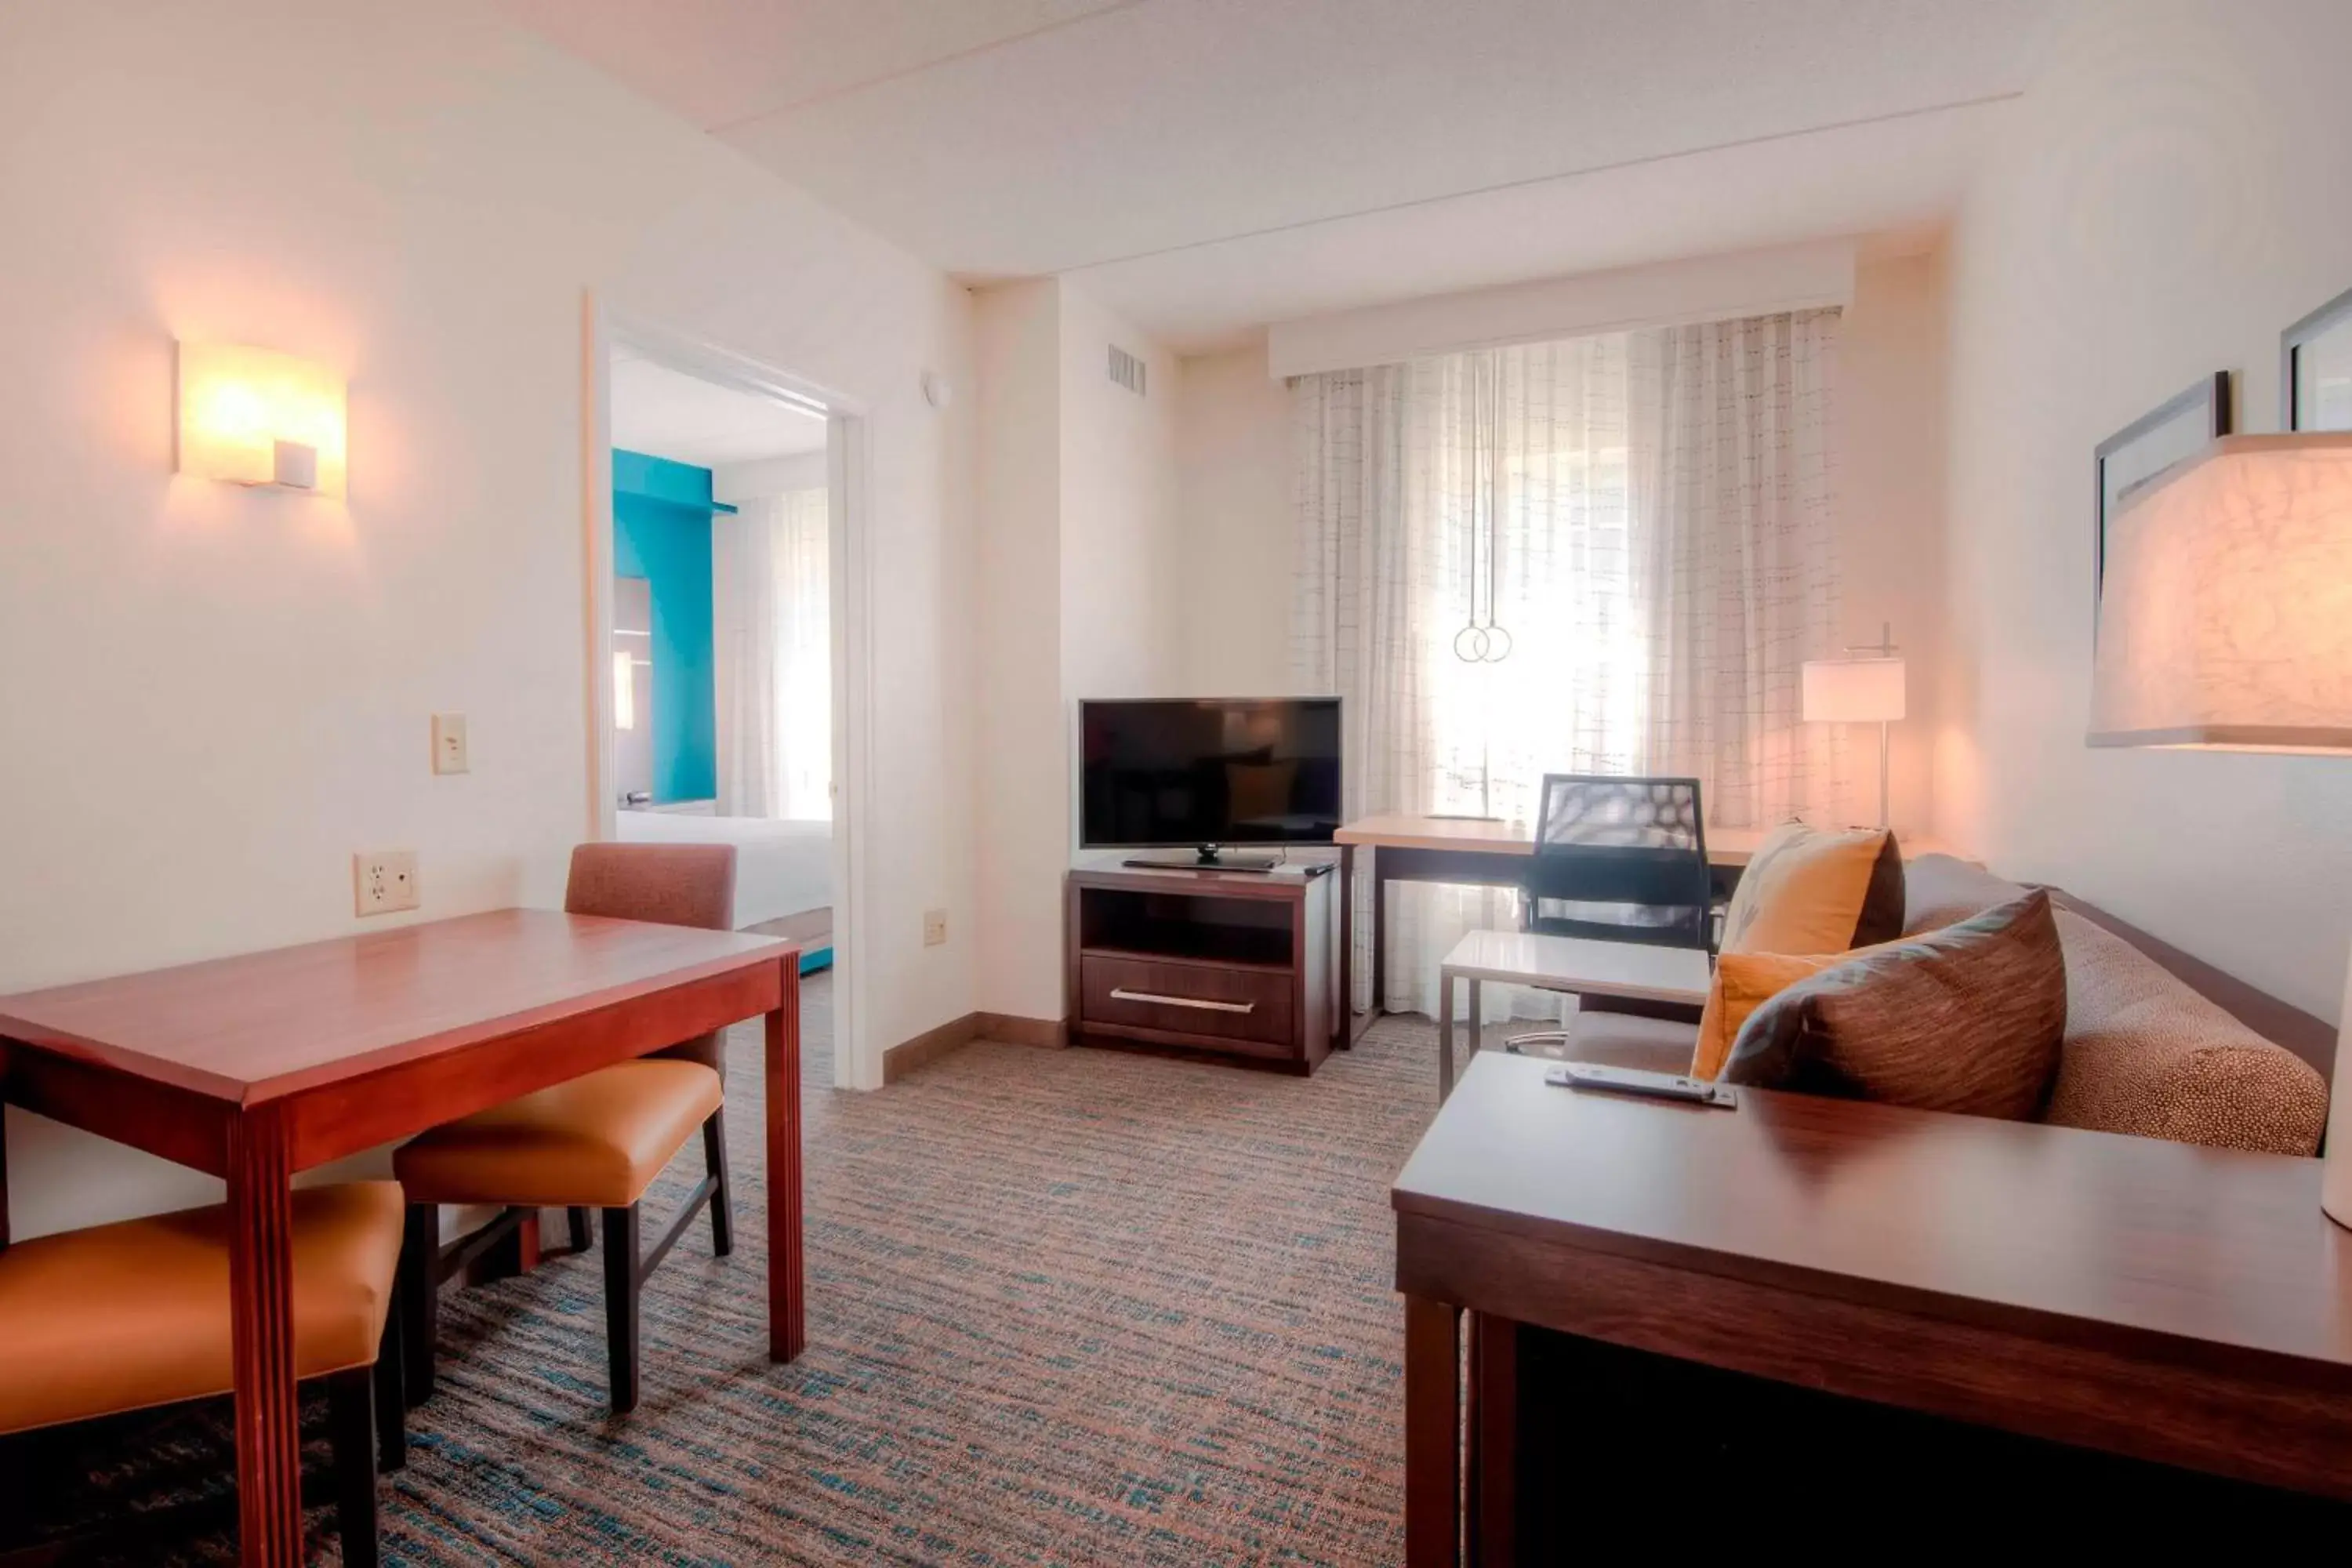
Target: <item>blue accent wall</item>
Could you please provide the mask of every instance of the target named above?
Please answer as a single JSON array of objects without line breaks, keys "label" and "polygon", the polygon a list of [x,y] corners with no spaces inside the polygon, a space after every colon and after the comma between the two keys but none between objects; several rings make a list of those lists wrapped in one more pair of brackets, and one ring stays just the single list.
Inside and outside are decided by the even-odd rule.
[{"label": "blue accent wall", "polygon": [[715,714],[710,470],[617,448],[613,453],[615,574],[647,578],[652,608],[652,791],[656,803],[714,798],[716,792]]}]

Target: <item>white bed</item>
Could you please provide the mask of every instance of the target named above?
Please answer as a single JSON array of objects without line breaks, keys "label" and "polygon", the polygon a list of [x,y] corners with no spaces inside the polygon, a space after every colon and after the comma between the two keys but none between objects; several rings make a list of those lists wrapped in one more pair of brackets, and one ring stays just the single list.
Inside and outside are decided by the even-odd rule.
[{"label": "white bed", "polygon": [[738,848],[734,925],[740,929],[831,905],[832,823],[825,821],[733,817],[659,811],[625,810],[617,814],[619,839],[629,842],[730,843]]}]

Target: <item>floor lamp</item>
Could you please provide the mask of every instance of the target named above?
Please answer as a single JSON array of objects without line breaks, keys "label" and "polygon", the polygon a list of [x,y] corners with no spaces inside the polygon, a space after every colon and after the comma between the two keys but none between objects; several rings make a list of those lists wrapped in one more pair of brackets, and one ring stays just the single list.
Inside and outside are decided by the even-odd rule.
[{"label": "floor lamp", "polygon": [[[2221,439],[2143,490],[2109,521],[2098,615],[2089,743],[2099,746],[2352,753],[2352,433],[2236,437]],[[2336,1222],[2352,1228],[2352,1030],[2340,1026],[2325,1153],[2322,1206]],[[2352,987],[2343,1016],[2352,1021]]]},{"label": "floor lamp", "polygon": [[1906,667],[1891,639],[1891,624],[1884,624],[1879,644],[1847,647],[1844,658],[1805,661],[1801,667],[1802,718],[1807,722],[1875,722],[1879,728],[1879,803],[1877,826],[1889,826],[1889,725],[1906,717]]}]

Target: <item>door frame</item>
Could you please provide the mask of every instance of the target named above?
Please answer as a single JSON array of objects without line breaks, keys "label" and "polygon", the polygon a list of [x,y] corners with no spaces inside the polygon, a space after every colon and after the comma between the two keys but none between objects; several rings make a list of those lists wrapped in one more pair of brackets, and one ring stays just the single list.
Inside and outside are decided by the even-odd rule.
[{"label": "door frame", "polygon": [[611,459],[611,351],[618,343],[675,370],[741,391],[824,409],[827,422],[834,816],[832,843],[835,1084],[845,1089],[875,1089],[882,1085],[880,1057],[870,1042],[864,893],[870,863],[866,837],[875,778],[872,762],[872,638],[874,591],[869,541],[872,490],[867,410],[861,401],[735,352],[609,306],[592,289],[583,292],[582,384],[584,682],[587,731],[585,830],[592,840],[610,840],[617,831],[614,780],[612,660],[614,529]]}]

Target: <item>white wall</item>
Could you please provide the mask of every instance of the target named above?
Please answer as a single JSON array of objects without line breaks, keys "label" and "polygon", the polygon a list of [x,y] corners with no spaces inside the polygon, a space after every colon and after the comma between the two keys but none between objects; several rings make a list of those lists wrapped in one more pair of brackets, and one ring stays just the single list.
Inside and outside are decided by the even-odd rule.
[{"label": "white wall", "polygon": [[[1890,816],[1898,829],[1924,830],[1933,822],[1933,755],[1942,684],[1945,389],[1947,378],[1944,265],[1939,254],[1865,262],[1856,269],[1854,292],[1842,331],[1838,510],[1843,643],[1874,644],[1887,623],[1906,663],[1907,719],[1890,728]],[[1852,821],[1874,821],[1876,805],[1876,726],[1853,726],[1849,736],[1847,802]]]},{"label": "white wall", "polygon": [[1292,427],[1288,387],[1269,374],[1264,341],[1244,348],[1181,361],[1176,392],[1178,435],[1178,536],[1181,544],[1181,570],[1171,582],[1181,596],[1180,688],[1190,692],[1215,696],[1293,695],[1296,684],[1289,637],[1295,558]]},{"label": "white wall", "polygon": [[1580,336],[1844,305],[1853,296],[1857,246],[1852,238],[1835,239],[1713,255],[1414,299],[1276,323],[1267,332],[1267,362],[1277,377],[1359,368],[1481,347],[1557,341]]},{"label": "white wall", "polygon": [[[981,733],[979,829],[980,1008],[1023,1018],[1056,1019],[1064,1016],[1063,875],[1075,853],[1073,705],[1082,696],[1160,696],[1176,689],[1180,607],[1170,585],[1176,574],[1176,363],[1161,347],[1061,279],[1041,279],[985,289],[975,295],[979,345],[982,643],[976,672]],[[1147,395],[1140,398],[1108,380],[1108,347],[1114,342],[1145,361]]]},{"label": "white wall", "polygon": [[[1843,429],[1838,486],[1844,641],[1873,642],[1887,620],[1910,664],[1910,721],[1893,729],[1892,818],[1901,827],[1928,824],[1942,605],[1943,278],[1940,260],[1922,254],[1856,265],[1842,341]],[[1234,694],[1290,692],[1295,685],[1288,639],[1295,539],[1290,414],[1287,388],[1271,376],[1263,345],[1182,361],[1179,397],[1179,530],[1185,545],[1182,686],[1187,690]],[[1849,808],[1858,821],[1876,811],[1875,727],[1854,727],[1850,752]]]},{"label": "white wall", "polygon": [[2340,68],[2352,55],[2352,9],[2332,0],[2139,0],[2086,6],[2073,17],[1972,186],[1954,231],[1950,437],[1951,680],[1937,757],[1938,821],[1981,849],[2003,874],[2053,881],[2315,1013],[2336,1015],[2352,930],[2352,765],[2339,759],[2087,749],[2084,743],[2092,658],[2093,445],[2163,399],[2218,368],[2238,372],[2239,429],[2277,429],[2278,332],[2352,282],[2352,121]]},{"label": "white wall", "polygon": [[731,502],[774,497],[799,490],[827,489],[829,482],[829,453],[822,448],[813,451],[719,465],[711,469],[713,499]]},{"label": "white wall", "polygon": [[[868,967],[875,1041],[899,1040],[971,1006],[973,943],[920,946],[922,908],[971,911],[970,415],[930,411],[918,387],[926,366],[969,380],[969,296],[934,272],[604,79],[458,0],[238,0],[200,6],[129,1],[0,9],[0,205],[9,237],[0,327],[11,369],[0,381],[0,991],[351,931],[350,853],[363,847],[417,847],[426,917],[560,899],[564,857],[586,822],[580,393],[583,286],[631,314],[774,364],[865,403],[871,416],[874,548],[888,576],[877,600]],[[171,474],[173,336],[270,345],[341,365],[352,378],[349,505],[234,489]],[[9,1194],[19,1236],[206,1196],[211,1184],[11,1113]],[[437,780],[425,768],[428,714],[469,714],[473,773]]]},{"label": "white wall", "polygon": [[[1179,568],[1175,536],[1178,382],[1175,358],[1139,331],[1066,282],[1060,284],[1060,376],[1062,668],[1066,698],[1168,694],[1176,672],[1180,605],[1166,590]],[[1109,379],[1107,351],[1113,343],[1143,360],[1147,392],[1140,397]]]},{"label": "white wall", "polygon": [[980,636],[974,676],[979,734],[977,824],[978,1008],[1031,1019],[1062,1016],[1061,869],[1067,865],[1070,814],[1067,730],[1062,694],[1060,418],[1062,391],[1059,284],[1043,279],[977,293],[977,400],[980,409]]}]

